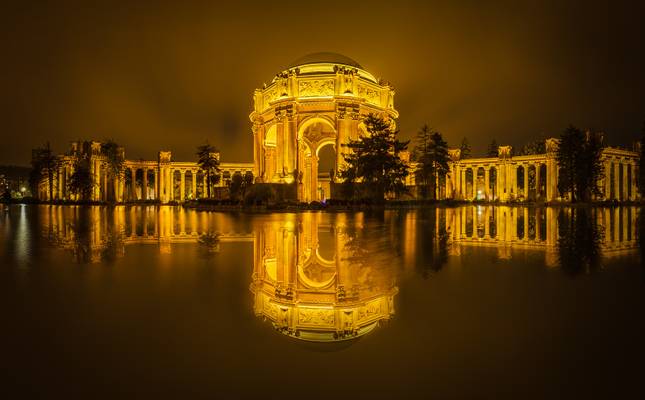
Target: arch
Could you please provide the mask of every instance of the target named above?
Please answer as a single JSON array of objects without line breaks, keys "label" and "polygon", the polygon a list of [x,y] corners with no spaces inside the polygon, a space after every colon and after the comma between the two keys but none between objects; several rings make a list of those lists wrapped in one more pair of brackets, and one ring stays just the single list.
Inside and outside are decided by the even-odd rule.
[{"label": "arch", "polygon": [[336,131],[335,120],[331,117],[324,115],[313,115],[305,117],[299,124],[298,127],[298,140],[302,139],[305,131],[308,128],[313,124],[318,123],[322,123],[326,124],[331,127],[335,134],[337,133]]},{"label": "arch", "polygon": [[537,193],[538,199],[542,199],[546,197],[547,170],[546,164],[540,162],[539,167],[539,179],[537,179],[538,187],[538,189]]},{"label": "arch", "polygon": [[476,175],[476,179],[475,198],[478,200],[484,200],[486,195],[485,180],[485,169],[482,167],[478,167],[477,170]]},{"label": "arch", "polygon": [[277,144],[277,125],[273,123],[266,131],[265,137],[264,140],[264,145],[266,146],[275,147]]},{"label": "arch", "polygon": [[493,200],[493,201],[497,200],[498,196],[496,188],[497,188],[497,168],[493,165],[489,170],[489,183],[488,192],[490,195],[488,196],[488,200]]},{"label": "arch", "polygon": [[465,169],[464,176],[466,200],[472,200],[474,196],[473,195],[474,191],[473,190],[473,186],[474,181],[473,176],[473,169],[469,167]]},{"label": "arch", "polygon": [[516,197],[520,198],[521,197],[525,199],[527,194],[524,191],[525,174],[525,170],[524,166],[521,165],[517,167],[516,172],[516,180],[517,184],[516,189]]},{"label": "arch", "polygon": [[536,166],[531,164],[528,168],[528,193],[524,195],[527,200],[535,200],[537,197],[537,186],[538,184],[536,180],[537,179]]},{"label": "arch", "polygon": [[181,172],[177,169],[175,169],[172,173],[172,180],[173,184],[172,189],[172,199],[178,201],[182,201],[185,199],[181,199]]}]

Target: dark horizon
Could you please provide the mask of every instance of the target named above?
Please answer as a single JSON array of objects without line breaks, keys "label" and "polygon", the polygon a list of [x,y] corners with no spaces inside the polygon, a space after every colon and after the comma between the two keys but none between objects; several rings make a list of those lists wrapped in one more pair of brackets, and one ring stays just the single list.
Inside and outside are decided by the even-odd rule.
[{"label": "dark horizon", "polygon": [[518,147],[530,141],[559,135],[569,124],[605,132],[608,144],[630,147],[642,132],[645,115],[645,62],[642,25],[636,7],[621,2],[530,4],[434,4],[411,2],[395,5],[373,3],[373,7],[330,2],[307,11],[287,1],[275,8],[255,7],[241,3],[218,6],[196,2],[188,5],[138,5],[107,3],[99,5],[75,4],[38,6],[14,3],[4,14],[2,42],[6,61],[2,67],[4,127],[0,164],[28,165],[31,149],[49,140],[55,152],[65,152],[71,140],[112,138],[125,147],[128,159],[155,159],[158,150],[172,150],[175,160],[194,160],[195,147],[207,139],[221,149],[223,161],[252,162],[251,124],[249,118],[253,91],[300,56],[320,51],[338,52],[356,60],[368,71],[392,83],[396,90],[394,106],[400,113],[399,126],[403,138],[411,138],[424,122],[441,131],[451,146],[457,146],[464,135],[470,141],[474,154],[482,154],[491,140]]}]

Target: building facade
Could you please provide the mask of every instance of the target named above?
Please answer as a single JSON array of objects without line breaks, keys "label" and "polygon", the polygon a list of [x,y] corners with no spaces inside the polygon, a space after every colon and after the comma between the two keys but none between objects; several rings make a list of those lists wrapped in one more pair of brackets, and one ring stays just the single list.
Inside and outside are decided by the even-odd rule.
[{"label": "building facade", "polygon": [[[556,158],[558,139],[546,139],[544,154],[513,156],[512,146],[499,146],[498,157],[460,159],[460,150],[454,149],[449,151],[451,159],[447,176],[436,188],[437,198],[458,200],[511,202],[516,201],[567,201],[569,196],[560,194],[558,188],[558,164]],[[634,201],[640,198],[637,187],[639,152],[605,146],[600,157],[605,175],[598,181],[602,194],[594,197],[595,200]],[[406,184],[414,186],[414,174],[411,173]],[[411,163],[412,171],[416,166]]]},{"label": "building facade", "polygon": [[[125,160],[125,151],[121,147],[120,152],[123,159],[123,172],[117,176],[111,174],[107,158],[101,151],[101,142],[73,142],[68,153],[58,156],[58,167],[53,176],[53,200],[77,200],[68,189],[68,184],[78,157],[85,157],[89,160],[90,172],[95,183],[89,200],[96,201],[111,201],[115,202],[138,201],[180,202],[206,197],[206,176],[196,162],[182,161],[173,161],[171,151],[160,151],[157,160]],[[220,163],[220,179],[215,186],[221,188],[226,187],[234,173],[253,173],[253,163]],[[38,197],[42,200],[49,200],[49,179],[46,175],[38,185]]]},{"label": "building facade", "polygon": [[[361,121],[368,114],[373,113],[392,120],[398,117],[393,100],[395,92],[390,84],[376,78],[355,61],[339,54],[329,53],[318,53],[303,57],[275,76],[271,83],[255,91],[253,98],[254,107],[250,117],[253,124],[254,146],[254,168],[260,181],[270,183],[291,183],[297,180],[298,188],[297,192],[298,200],[307,202],[324,200],[326,194],[330,193],[329,182],[342,168],[344,161],[343,153],[347,151],[343,146],[367,133]],[[321,149],[331,146],[335,154],[335,159],[329,170],[322,170],[319,166]]]}]

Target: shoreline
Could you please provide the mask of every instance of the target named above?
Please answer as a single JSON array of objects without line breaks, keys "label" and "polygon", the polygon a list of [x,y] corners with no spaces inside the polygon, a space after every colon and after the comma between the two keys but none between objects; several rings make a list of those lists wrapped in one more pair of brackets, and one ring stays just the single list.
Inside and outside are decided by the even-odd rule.
[{"label": "shoreline", "polygon": [[288,202],[248,206],[238,203],[231,204],[229,200],[191,201],[182,203],[176,202],[171,202],[164,204],[154,200],[124,202],[120,203],[88,201],[87,202],[63,201],[46,202],[30,200],[24,201],[14,199],[10,201],[0,201],[4,205],[49,205],[72,206],[128,207],[145,206],[170,206],[201,211],[263,213],[272,212],[302,212],[311,211],[344,212],[374,210],[398,210],[440,208],[456,208],[466,206],[499,207],[557,208],[566,208],[579,207],[592,208],[640,207],[645,206],[645,201],[630,201],[568,202],[513,202],[481,201],[447,200],[423,200],[387,201],[380,203],[329,201],[332,204]]}]

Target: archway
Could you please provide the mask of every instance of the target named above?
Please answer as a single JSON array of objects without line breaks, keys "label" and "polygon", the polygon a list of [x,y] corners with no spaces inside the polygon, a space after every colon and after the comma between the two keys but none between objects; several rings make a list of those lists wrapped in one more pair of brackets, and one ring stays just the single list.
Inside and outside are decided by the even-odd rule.
[{"label": "archway", "polygon": [[486,196],[485,179],[485,171],[483,167],[479,167],[478,169],[477,167],[476,185],[476,189],[475,196],[476,200],[485,200]]},{"label": "archway", "polygon": [[331,198],[331,192],[332,184],[336,178],[336,158],[335,143],[327,142],[321,145],[318,149],[318,185],[320,200],[324,201]]},{"label": "archway", "polygon": [[489,188],[488,186],[489,198],[486,200],[490,200],[494,201],[497,200],[497,196],[498,198],[496,187],[497,189],[497,171],[496,167],[491,167],[489,171]]},{"label": "archway", "polygon": [[474,188],[473,181],[473,169],[471,168],[467,168],[465,172],[465,183],[466,199],[468,200],[472,200],[474,196],[473,195],[473,186]]},{"label": "archway", "polygon": [[338,154],[335,150],[336,140],[336,131],[330,121],[324,118],[317,117],[305,121],[300,127],[298,137],[299,144],[298,159],[298,170],[303,173],[298,179],[298,198],[307,202],[324,200],[330,196],[331,184],[330,186],[331,175],[338,176]]},{"label": "archway", "polygon": [[516,177],[517,186],[516,189],[516,196],[518,199],[521,198],[526,199],[527,193],[526,194],[524,190],[525,184],[525,169],[523,166],[519,166],[518,168],[517,166]]},{"label": "archway", "polygon": [[173,180],[172,178],[173,186],[173,195],[172,199],[176,201],[182,201],[185,199],[181,199],[181,173],[178,169],[173,172]]}]

